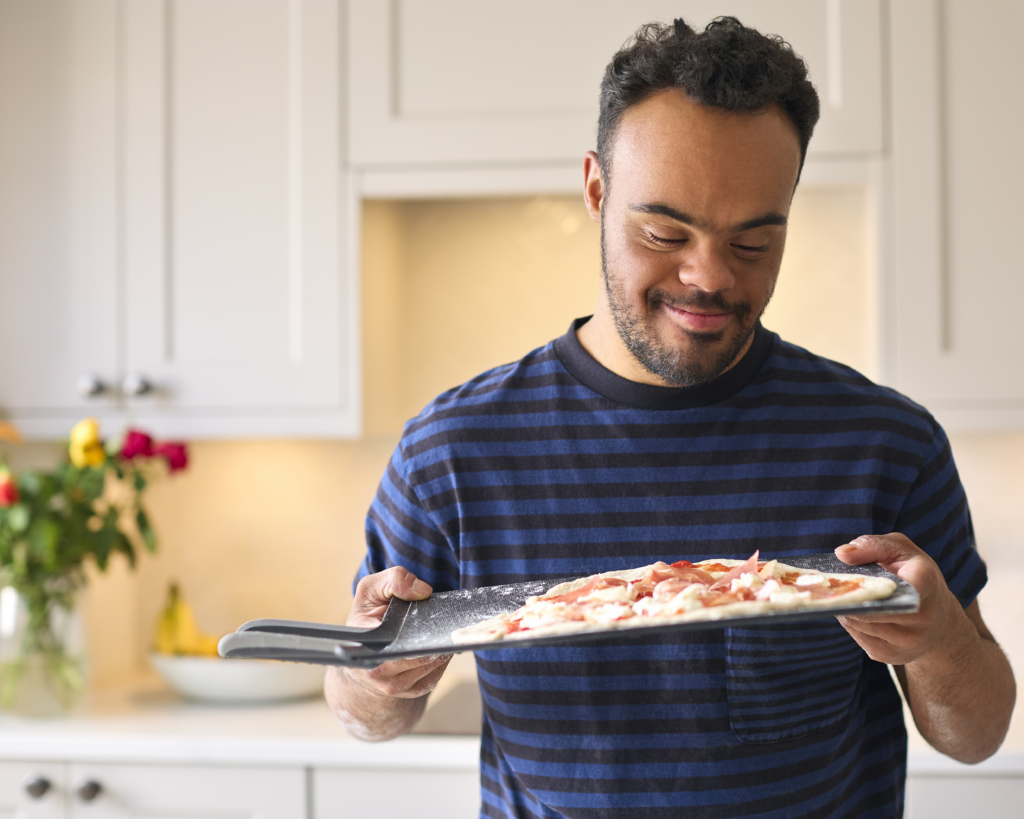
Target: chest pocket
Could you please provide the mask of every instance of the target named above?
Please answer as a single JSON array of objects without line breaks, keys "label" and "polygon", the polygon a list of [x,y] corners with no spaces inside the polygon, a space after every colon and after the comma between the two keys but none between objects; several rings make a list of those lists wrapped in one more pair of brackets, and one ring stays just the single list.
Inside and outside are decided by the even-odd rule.
[{"label": "chest pocket", "polygon": [[837,622],[831,619],[762,627],[725,629],[727,694],[731,727],[741,741],[766,742],[799,738],[825,729],[847,718],[860,699],[865,653]]}]

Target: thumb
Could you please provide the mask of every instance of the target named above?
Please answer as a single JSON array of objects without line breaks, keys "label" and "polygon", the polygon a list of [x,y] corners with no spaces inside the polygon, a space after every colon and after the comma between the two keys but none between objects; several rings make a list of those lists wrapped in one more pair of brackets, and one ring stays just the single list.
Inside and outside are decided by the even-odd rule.
[{"label": "thumb", "polygon": [[923,554],[907,537],[899,533],[891,533],[882,535],[863,535],[835,549],[835,553],[838,558],[849,565],[861,565],[875,562],[894,574],[908,561]]},{"label": "thumb", "polygon": [[402,567],[397,566],[362,578],[358,583],[353,603],[353,610],[371,610],[386,605],[392,597],[410,601],[425,599],[431,595],[433,588]]}]

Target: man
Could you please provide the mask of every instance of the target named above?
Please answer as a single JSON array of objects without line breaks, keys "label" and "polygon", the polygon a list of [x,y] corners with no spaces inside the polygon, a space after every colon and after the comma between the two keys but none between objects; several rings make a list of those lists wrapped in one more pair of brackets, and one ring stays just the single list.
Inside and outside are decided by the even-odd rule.
[{"label": "man", "polygon": [[[844,367],[787,344],[758,324],[780,270],[790,203],[819,107],[803,63],[784,45],[724,17],[698,35],[684,24],[645,27],[610,63],[602,85],[598,149],[585,157],[585,204],[602,227],[603,284],[593,318],[576,321],[564,337],[439,397],[406,427],[368,518],[368,547],[349,623],[373,626],[391,598],[421,599],[438,590],[598,572],[665,560],[748,557],[756,549],[778,559],[834,549],[847,564],[879,562],[915,586],[922,597],[920,613],[641,637],[632,635],[551,648],[500,649],[476,653],[484,704],[481,769],[483,816],[713,816],[890,817],[902,814],[906,743],[900,699],[885,664],[893,665],[920,731],[937,749],[966,762],[980,761],[999,748],[1016,696],[1010,667],[981,619],[976,596],[986,582],[985,568],[974,548],[969,513],[944,433],[922,408]],[[371,671],[331,669],[326,685],[327,699],[344,725],[362,739],[388,739],[412,728],[448,657],[391,662]]]}]

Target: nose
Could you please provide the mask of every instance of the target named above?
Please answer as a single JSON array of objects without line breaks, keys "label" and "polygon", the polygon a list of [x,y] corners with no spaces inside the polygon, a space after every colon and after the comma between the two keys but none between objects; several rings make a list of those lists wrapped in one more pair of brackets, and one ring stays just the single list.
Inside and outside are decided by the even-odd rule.
[{"label": "nose", "polygon": [[695,244],[680,265],[678,271],[679,280],[683,285],[707,292],[727,291],[733,287],[736,281],[726,250],[717,246],[715,242],[706,241]]}]

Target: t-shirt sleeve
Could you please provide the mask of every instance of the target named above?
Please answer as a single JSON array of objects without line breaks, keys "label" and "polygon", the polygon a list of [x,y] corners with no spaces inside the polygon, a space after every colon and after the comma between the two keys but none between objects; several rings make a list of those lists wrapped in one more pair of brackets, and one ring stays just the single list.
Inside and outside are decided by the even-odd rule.
[{"label": "t-shirt sleeve", "polygon": [[402,566],[427,583],[436,591],[446,591],[459,588],[459,565],[450,543],[428,511],[410,480],[408,465],[400,443],[388,465],[367,515],[365,526],[367,552],[353,583],[353,592],[361,577],[395,566]]},{"label": "t-shirt sleeve", "polygon": [[987,582],[987,569],[976,548],[974,532],[966,496],[957,471],[947,437],[939,425],[933,422],[935,432],[927,450],[922,466],[897,518],[894,531],[902,533],[934,559],[940,568],[950,589],[965,608],[973,601]]}]

